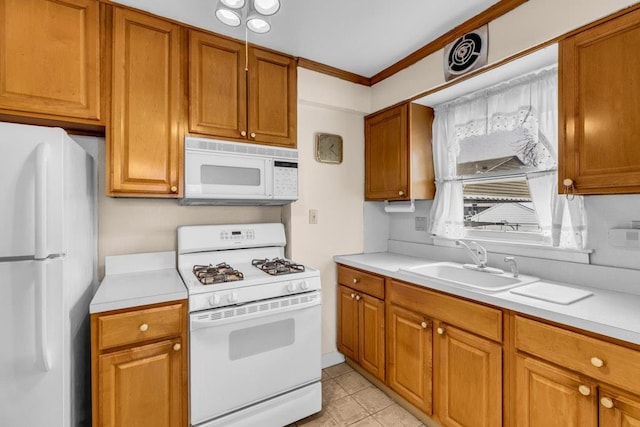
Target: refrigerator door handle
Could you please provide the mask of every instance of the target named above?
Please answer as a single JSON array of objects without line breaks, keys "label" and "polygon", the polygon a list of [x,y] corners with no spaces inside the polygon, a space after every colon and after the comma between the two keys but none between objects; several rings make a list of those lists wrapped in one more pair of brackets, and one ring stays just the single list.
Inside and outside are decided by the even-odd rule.
[{"label": "refrigerator door handle", "polygon": [[47,190],[48,166],[50,151],[50,147],[48,143],[42,143],[37,146],[36,151],[35,189],[35,249],[35,260],[46,259],[48,255],[47,240]]},{"label": "refrigerator door handle", "polygon": [[35,319],[36,341],[36,348],[37,358],[42,370],[45,372],[49,371],[51,366],[48,345],[47,318],[47,265],[51,262],[48,260],[37,262],[36,272],[35,295]]}]

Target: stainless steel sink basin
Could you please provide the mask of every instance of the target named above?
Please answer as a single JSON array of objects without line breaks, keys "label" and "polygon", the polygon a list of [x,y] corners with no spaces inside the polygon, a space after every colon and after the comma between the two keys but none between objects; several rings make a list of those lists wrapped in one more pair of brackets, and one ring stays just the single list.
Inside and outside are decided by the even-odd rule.
[{"label": "stainless steel sink basin", "polygon": [[459,285],[494,292],[500,291],[535,282],[540,278],[522,275],[515,277],[508,273],[503,273],[497,274],[471,270],[463,267],[461,264],[446,262],[441,262],[399,270],[399,271],[415,277],[426,279],[446,285]]}]

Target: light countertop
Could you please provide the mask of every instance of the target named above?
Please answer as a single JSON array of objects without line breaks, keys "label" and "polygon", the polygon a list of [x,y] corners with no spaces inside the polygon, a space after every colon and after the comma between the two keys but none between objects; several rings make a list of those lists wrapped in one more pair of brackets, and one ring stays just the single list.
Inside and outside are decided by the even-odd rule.
[{"label": "light countertop", "polygon": [[159,252],[157,253],[125,255],[109,257],[105,257],[105,264],[106,274],[90,304],[90,313],[96,313],[184,299],[187,299],[187,291],[176,269],[175,262],[175,252]]},{"label": "light countertop", "polygon": [[447,285],[431,282],[426,278],[419,278],[397,270],[438,262],[438,261],[385,252],[377,253],[345,255],[333,257],[336,262],[345,265],[386,276],[428,288],[444,292],[502,308],[511,310],[633,343],[640,344],[640,295],[631,294],[573,284],[553,282],[542,279],[538,283],[555,284],[570,288],[591,291],[593,295],[568,305],[554,303],[515,294],[507,290],[496,292],[490,292],[463,286]]}]

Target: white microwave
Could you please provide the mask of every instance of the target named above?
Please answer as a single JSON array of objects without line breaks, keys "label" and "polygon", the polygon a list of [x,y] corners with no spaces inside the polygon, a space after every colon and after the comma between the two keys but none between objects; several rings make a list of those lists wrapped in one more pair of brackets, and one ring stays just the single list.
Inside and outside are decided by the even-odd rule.
[{"label": "white microwave", "polygon": [[293,149],[192,137],[185,137],[185,194],[180,203],[187,205],[203,204],[218,205],[285,205],[298,199],[298,151]]}]

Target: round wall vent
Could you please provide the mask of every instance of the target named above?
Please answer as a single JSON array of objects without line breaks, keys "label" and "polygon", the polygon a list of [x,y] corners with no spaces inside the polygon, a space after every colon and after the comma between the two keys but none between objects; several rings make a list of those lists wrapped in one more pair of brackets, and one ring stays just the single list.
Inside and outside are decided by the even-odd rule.
[{"label": "round wall vent", "polygon": [[448,81],[456,77],[486,65],[487,61],[488,45],[488,33],[486,25],[474,31],[465,34],[445,47],[444,66],[445,80]]}]

